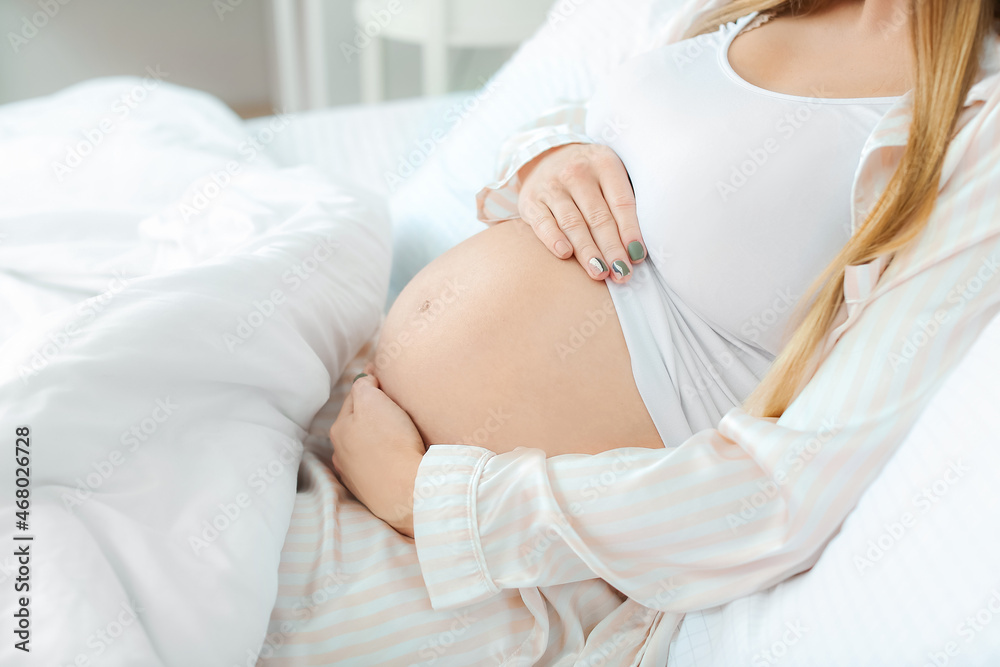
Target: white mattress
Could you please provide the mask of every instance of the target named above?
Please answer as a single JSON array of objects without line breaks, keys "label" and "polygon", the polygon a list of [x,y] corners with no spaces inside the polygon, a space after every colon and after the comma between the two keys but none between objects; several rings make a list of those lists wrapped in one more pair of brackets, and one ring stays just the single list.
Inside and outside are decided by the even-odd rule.
[{"label": "white mattress", "polygon": [[[403,100],[374,105],[355,105],[302,113],[292,116],[293,122],[276,134],[274,140],[263,151],[281,166],[313,165],[333,181],[349,181],[383,196],[391,194],[386,172],[394,172],[406,155],[417,148],[417,143],[429,139],[437,129],[447,127],[446,113],[459,101],[467,97],[469,93],[455,93],[447,95]],[[272,117],[247,120],[247,128],[255,134],[267,127]]]}]

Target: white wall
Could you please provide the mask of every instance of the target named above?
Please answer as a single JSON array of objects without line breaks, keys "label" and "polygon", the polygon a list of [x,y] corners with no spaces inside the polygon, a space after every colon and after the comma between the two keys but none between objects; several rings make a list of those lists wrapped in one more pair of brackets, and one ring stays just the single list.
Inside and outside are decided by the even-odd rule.
[{"label": "white wall", "polygon": [[[4,37],[0,49],[0,103],[49,93],[79,81],[98,76],[144,73],[145,67],[159,65],[170,74],[167,81],[206,90],[237,106],[267,105],[269,94],[269,49],[265,19],[265,0],[245,0],[234,10],[219,17],[210,0],[0,0],[0,28]],[[25,43],[12,44],[11,35],[25,36],[24,20],[42,11],[39,4],[59,10]]]},{"label": "white wall", "polygon": [[[169,74],[167,81],[208,91],[244,113],[264,113],[272,108],[272,67],[269,3],[265,0],[223,0],[234,9],[220,14],[212,0],[0,0],[0,104],[50,93],[92,77],[127,74],[142,75],[146,67],[158,65]],[[327,0],[327,10],[331,104],[356,103],[360,98],[358,58],[347,61],[338,44],[354,39],[353,0]],[[392,42],[386,53],[389,99],[419,94],[420,85],[419,48]],[[452,80],[454,89],[472,89],[499,67],[511,51],[459,51],[453,53]],[[33,35],[23,24],[34,16],[44,25]],[[50,7],[51,18],[40,13],[43,7]]]}]

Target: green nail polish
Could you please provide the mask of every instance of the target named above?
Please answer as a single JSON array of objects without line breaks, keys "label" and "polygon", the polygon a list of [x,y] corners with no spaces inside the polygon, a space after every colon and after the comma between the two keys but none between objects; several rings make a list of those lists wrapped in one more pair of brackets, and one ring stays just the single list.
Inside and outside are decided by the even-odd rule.
[{"label": "green nail polish", "polygon": [[595,272],[598,274],[602,273],[608,270],[607,266],[603,260],[597,257],[590,258],[589,265],[594,268]]},{"label": "green nail polish", "polygon": [[612,265],[612,269],[616,275],[620,278],[624,278],[630,274],[630,270],[628,266],[624,261],[620,260],[616,260]]},{"label": "green nail polish", "polygon": [[362,372],[355,376],[353,380],[352,379],[352,383],[363,377],[367,377],[367,374]]},{"label": "green nail polish", "polygon": [[628,244],[627,249],[630,258],[633,262],[641,260],[645,257],[645,251],[642,244],[636,240]]}]

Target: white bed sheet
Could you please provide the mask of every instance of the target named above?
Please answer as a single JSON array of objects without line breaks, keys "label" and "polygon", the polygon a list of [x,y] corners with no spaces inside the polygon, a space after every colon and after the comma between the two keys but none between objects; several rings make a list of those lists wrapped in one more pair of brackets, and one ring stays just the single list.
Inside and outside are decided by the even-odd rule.
[{"label": "white bed sheet", "polygon": [[[22,655],[10,640],[0,646],[0,665],[233,665],[259,648],[277,591],[278,558],[292,513],[301,440],[312,417],[329,395],[331,384],[377,326],[388,280],[389,225],[384,200],[324,178],[308,167],[281,170],[266,157],[242,153],[249,130],[222,103],[202,93],[163,84],[115,126],[115,102],[143,83],[128,77],[89,81],[52,96],[0,108],[0,208],[0,305],[17,304],[20,327],[0,347],[0,427],[13,447],[15,428],[30,426],[29,463],[5,457],[0,472],[8,482],[0,509],[11,520],[0,532],[9,546],[14,532],[14,465],[31,469],[30,504],[20,530],[33,532],[30,565],[31,652]],[[60,178],[50,165],[101,125],[111,128],[73,173]],[[9,585],[18,565],[13,549],[0,558],[0,579]],[[0,595],[0,612],[7,620],[28,603]],[[240,165],[225,185],[213,187],[213,177],[230,164]],[[198,194],[209,200],[199,213],[187,219],[182,206],[195,206]]]},{"label": "white bed sheet", "polygon": [[[144,182],[149,186],[127,194],[115,185],[117,177],[93,177],[107,172],[128,146],[124,122],[108,134],[95,158],[75,169],[64,179],[28,182],[23,179],[65,159],[65,147],[81,138],[75,133],[50,137],[52,152],[33,152],[38,164],[0,163],[0,176],[9,187],[3,193],[5,214],[30,212],[38,202],[45,202],[47,218],[33,228],[38,248],[45,246],[47,271],[39,273],[37,253],[31,250],[19,229],[17,243],[1,243],[14,232],[5,230],[0,216],[0,309],[0,342],[40,316],[108,290],[118,274],[132,279],[150,270],[142,234],[134,224],[134,210],[148,210],[178,197],[178,189],[188,185],[185,175],[207,172],[211,163],[191,164],[180,174],[168,157],[150,161]],[[350,106],[292,115],[251,119],[245,123],[247,137],[256,138],[261,148],[255,160],[286,167],[312,165],[331,182],[356,185],[386,198],[392,193],[384,174],[421,141],[440,127],[448,111],[467,94],[457,93],[367,106]],[[0,138],[18,135],[37,137],[57,124],[58,109],[42,110],[33,100],[5,106]],[[81,208],[101,209],[101,201],[112,196],[119,203],[120,219],[109,217],[106,210],[88,228],[105,240],[100,244],[93,237],[86,248],[72,244],[72,230],[51,217],[52,210],[65,198],[65,213],[78,222]],[[94,119],[80,118],[81,127],[95,127],[103,117],[118,118],[112,110],[121,93],[120,80],[106,79],[106,103],[95,105]],[[89,105],[95,84],[89,82],[60,93],[62,104],[71,104],[87,95]],[[66,237],[65,257],[52,256],[52,241]],[[271,126],[276,117],[288,121]],[[98,265],[108,268],[103,272],[94,270]]]}]

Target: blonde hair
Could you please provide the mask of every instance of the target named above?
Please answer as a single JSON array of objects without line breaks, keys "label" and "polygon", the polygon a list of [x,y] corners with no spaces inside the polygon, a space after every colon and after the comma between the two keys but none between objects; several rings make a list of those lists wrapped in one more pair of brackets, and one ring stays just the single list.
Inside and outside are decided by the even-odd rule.
[{"label": "blonde hair", "polygon": [[[945,154],[969,90],[978,76],[981,47],[1000,15],[1000,0],[910,0],[911,34],[916,61],[912,121],[905,150],[898,168],[863,224],[809,288],[812,298],[799,304],[796,328],[760,384],[744,402],[744,411],[762,417],[780,417],[807,381],[823,343],[842,305],[846,266],[866,263],[887,252],[897,251],[921,234],[937,199]],[[735,0],[718,9],[704,14],[686,36],[694,36],[715,30],[720,24],[730,22],[755,11],[802,16],[831,4],[836,0]]]}]

